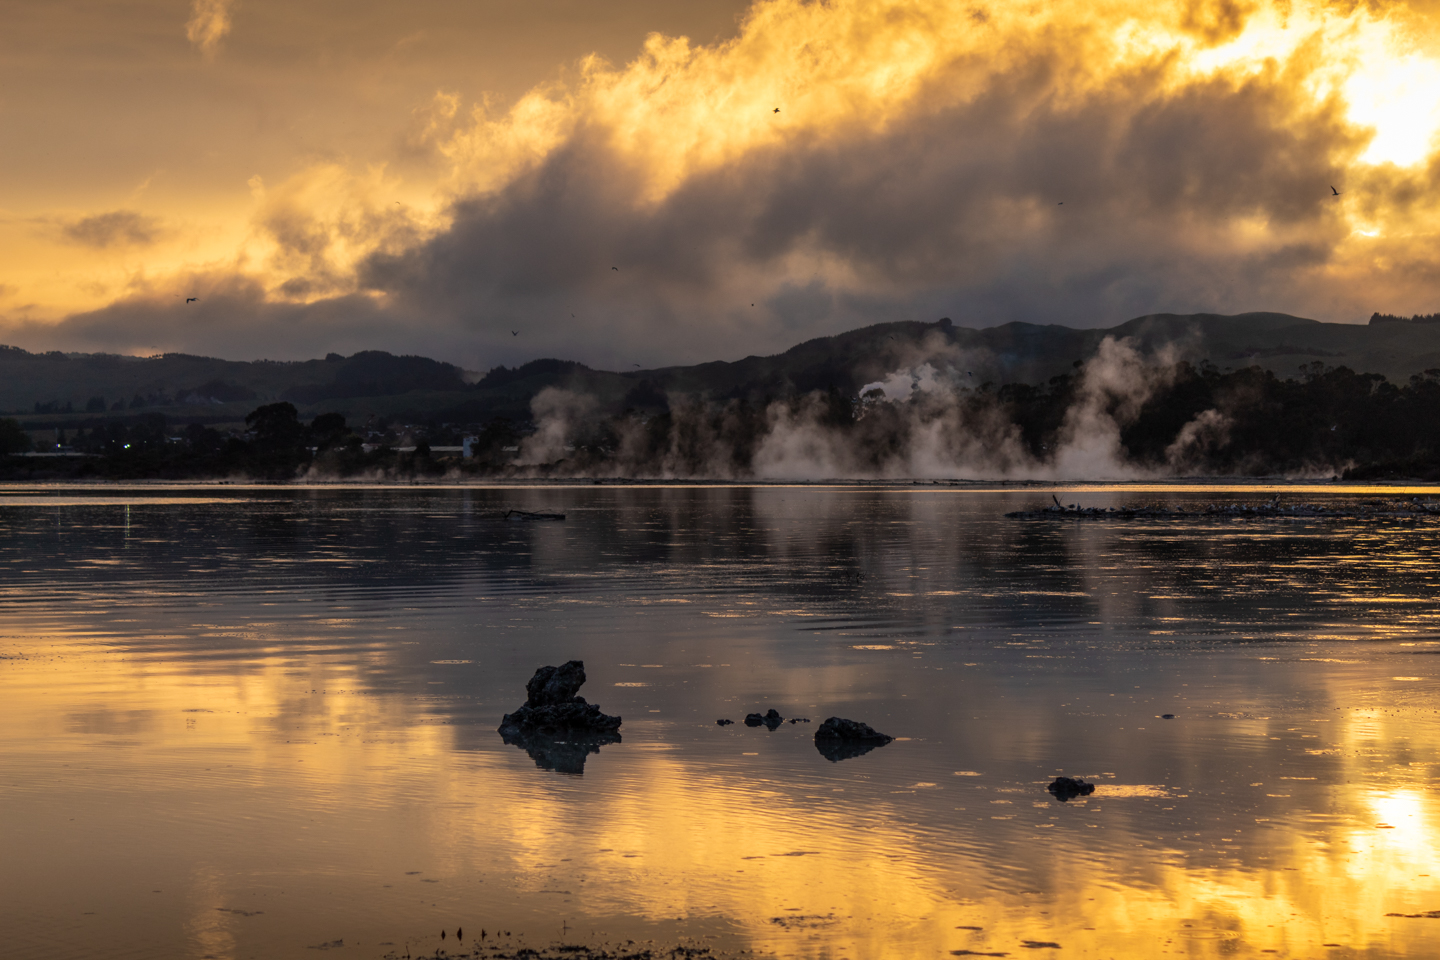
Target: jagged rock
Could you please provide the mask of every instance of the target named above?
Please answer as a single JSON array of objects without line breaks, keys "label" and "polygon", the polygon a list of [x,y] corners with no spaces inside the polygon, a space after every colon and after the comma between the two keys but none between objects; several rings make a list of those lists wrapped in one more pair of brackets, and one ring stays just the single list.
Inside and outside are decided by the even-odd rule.
[{"label": "jagged rock", "polygon": [[538,735],[562,739],[573,739],[574,735],[613,733],[621,726],[621,717],[603,715],[598,705],[588,703],[575,693],[586,680],[582,661],[572,660],[558,667],[546,666],[539,669],[527,684],[528,701],[513,713],[504,715],[499,731],[504,736]]},{"label": "jagged rock", "polygon": [[1059,776],[1046,788],[1049,792],[1062,802],[1081,796],[1087,796],[1093,793],[1096,785],[1087,782],[1080,778]]},{"label": "jagged rock", "polygon": [[809,718],[791,718],[785,722],[792,724],[802,723],[808,723],[810,722]]},{"label": "jagged rock", "polygon": [[727,719],[717,719],[716,724],[719,726],[732,725],[734,721]]},{"label": "jagged rock", "polygon": [[756,713],[751,713],[747,715],[744,722],[749,727],[765,726],[772,732],[785,720],[775,709],[771,708],[763,715]]},{"label": "jagged rock", "polygon": [[537,707],[572,702],[587,679],[584,670],[583,661],[572,660],[558,667],[548,666],[539,668],[526,686],[528,699],[525,706]]}]

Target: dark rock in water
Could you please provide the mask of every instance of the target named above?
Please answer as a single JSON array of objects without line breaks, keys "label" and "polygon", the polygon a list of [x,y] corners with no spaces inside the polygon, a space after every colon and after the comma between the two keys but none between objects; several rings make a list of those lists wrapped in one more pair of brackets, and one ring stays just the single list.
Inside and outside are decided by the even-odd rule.
[{"label": "dark rock in water", "polygon": [[619,732],[570,733],[564,739],[551,735],[502,728],[501,735],[504,743],[524,749],[539,768],[574,775],[583,775],[585,762],[589,755],[598,753],[602,745],[623,742]]},{"label": "dark rock in water", "polygon": [[818,728],[815,735],[815,747],[826,759],[835,762],[860,756],[892,741],[894,737],[878,732],[865,723],[831,716]]},{"label": "dark rock in water", "polygon": [[1175,719],[1175,714],[1164,714],[1161,719]]},{"label": "dark rock in water", "polygon": [[572,660],[558,667],[548,666],[539,668],[526,686],[528,699],[525,706],[536,707],[572,702],[587,679],[582,661]]},{"label": "dark rock in water", "polygon": [[772,708],[763,715],[756,713],[751,713],[747,715],[744,722],[748,727],[757,727],[763,725],[773,732],[784,720],[776,710]]},{"label": "dark rock in water", "polygon": [[718,719],[716,722],[718,726],[732,725],[734,721],[727,719]]},{"label": "dark rock in water", "polygon": [[856,741],[882,744],[891,742],[894,738],[875,730],[865,723],[837,717],[830,717],[816,731],[815,737],[816,741],[827,740]]},{"label": "dark rock in water", "polygon": [[809,718],[792,718],[785,722],[792,724],[802,723],[808,723],[810,722]]},{"label": "dark rock in water", "polygon": [[1095,789],[1095,785],[1078,778],[1059,776],[1046,788],[1049,792],[1062,802],[1081,796],[1087,796],[1093,793]]},{"label": "dark rock in water", "polygon": [[508,730],[559,736],[574,732],[614,732],[621,724],[621,718],[602,714],[598,705],[590,704],[576,693],[586,680],[582,661],[572,660],[558,667],[548,666],[539,668],[527,685],[528,700],[517,711],[504,716],[500,729],[502,733]]}]

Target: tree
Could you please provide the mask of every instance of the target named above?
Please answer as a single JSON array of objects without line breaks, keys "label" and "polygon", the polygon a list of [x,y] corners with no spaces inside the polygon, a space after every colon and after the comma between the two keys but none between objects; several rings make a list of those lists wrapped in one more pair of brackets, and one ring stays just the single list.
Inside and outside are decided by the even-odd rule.
[{"label": "tree", "polygon": [[293,404],[284,401],[259,407],[245,418],[246,425],[253,431],[254,439],[251,445],[253,469],[278,479],[291,475],[308,456],[305,446],[305,428],[298,419],[298,413]]},{"label": "tree", "polygon": [[6,455],[31,451],[32,445],[30,437],[21,427],[17,420],[10,418],[0,419],[0,454]]},{"label": "tree", "polygon": [[324,450],[340,443],[349,432],[343,414],[336,412],[331,412],[318,415],[313,419],[309,429],[310,443],[319,450]]},{"label": "tree", "polygon": [[297,409],[290,402],[279,402],[260,407],[245,417],[245,424],[254,432],[256,446],[263,452],[273,453],[288,452],[300,446],[303,436],[303,428],[299,421]]}]

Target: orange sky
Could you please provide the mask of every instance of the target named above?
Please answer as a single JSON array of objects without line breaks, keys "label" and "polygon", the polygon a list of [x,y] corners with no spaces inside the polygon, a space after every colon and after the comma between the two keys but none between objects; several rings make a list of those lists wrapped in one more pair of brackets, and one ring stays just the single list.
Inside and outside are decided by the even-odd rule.
[{"label": "orange sky", "polygon": [[206,353],[240,359],[304,357],[369,348],[438,355],[477,369],[555,354],[613,368],[745,356],[870,322],[941,317],[980,326],[1015,320],[1105,327],[1147,312],[1278,310],[1331,321],[1440,310],[1435,251],[1435,133],[1440,127],[1440,33],[1433,4],[880,0],[587,4],[566,0],[522,4],[134,0],[128,3],[18,4],[0,41],[0,340],[33,349]]}]

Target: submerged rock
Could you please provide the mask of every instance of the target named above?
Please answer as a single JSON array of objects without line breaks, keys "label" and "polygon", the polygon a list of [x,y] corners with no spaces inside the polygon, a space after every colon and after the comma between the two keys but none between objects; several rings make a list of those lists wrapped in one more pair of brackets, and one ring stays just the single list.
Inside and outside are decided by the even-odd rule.
[{"label": "submerged rock", "polygon": [[727,719],[717,719],[716,724],[719,726],[732,725],[734,721]]},{"label": "submerged rock", "polygon": [[785,720],[775,709],[771,708],[763,715],[756,713],[751,713],[747,715],[744,721],[748,727],[757,727],[763,725],[773,732]]},{"label": "submerged rock", "polygon": [[830,717],[817,729],[814,740],[817,750],[828,760],[835,762],[860,756],[891,742],[894,738],[875,730],[867,724],[843,718]]},{"label": "submerged rock", "polygon": [[1095,791],[1095,785],[1078,778],[1060,776],[1047,786],[1047,790],[1059,800],[1064,802],[1077,797],[1090,795]]},{"label": "submerged rock", "polygon": [[576,693],[586,680],[582,661],[572,660],[558,667],[548,666],[539,668],[527,685],[528,701],[513,713],[504,715],[498,731],[503,735],[522,736],[544,736],[563,739],[573,739],[573,735],[616,733],[622,722],[621,717],[603,715],[598,705],[588,703]]}]

